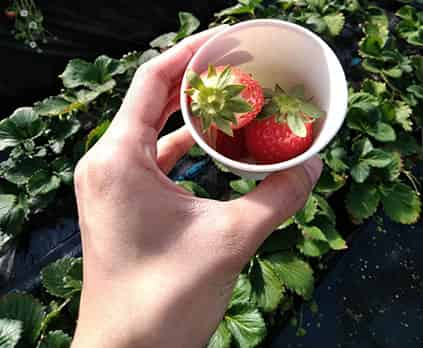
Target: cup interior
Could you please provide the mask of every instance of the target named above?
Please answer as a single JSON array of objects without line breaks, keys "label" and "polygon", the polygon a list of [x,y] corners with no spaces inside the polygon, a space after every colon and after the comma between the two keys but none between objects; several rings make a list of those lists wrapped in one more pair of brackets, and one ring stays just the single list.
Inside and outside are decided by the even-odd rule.
[{"label": "cup interior", "polygon": [[[249,163],[245,163],[241,166],[235,164],[242,162],[233,161],[221,155],[228,166],[245,167],[242,169],[257,171],[251,167],[274,167],[276,171],[305,160],[322,149],[336,133],[341,125],[345,116],[347,99],[347,88],[344,74],[341,65],[333,52],[318,36],[299,26],[279,20],[251,20],[231,27],[221,32],[207,42],[192,59],[188,67],[199,74],[208,69],[208,64],[237,66],[246,72],[251,73],[254,79],[258,80],[262,87],[273,88],[277,82],[286,92],[298,84],[304,85],[307,96],[325,112],[325,116],[317,120],[314,124],[314,140],[312,146],[304,153],[291,160],[272,165],[257,165]],[[190,115],[186,96],[181,93],[183,114],[186,122],[195,130],[197,143],[207,151],[214,147],[207,135],[201,130],[198,118]],[[186,88],[186,79],[181,87]]]}]

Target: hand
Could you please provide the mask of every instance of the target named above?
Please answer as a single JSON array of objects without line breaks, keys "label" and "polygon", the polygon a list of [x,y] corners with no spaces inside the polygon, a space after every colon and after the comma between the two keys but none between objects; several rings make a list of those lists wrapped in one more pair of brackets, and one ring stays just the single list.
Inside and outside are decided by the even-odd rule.
[{"label": "hand", "polygon": [[269,176],[252,192],[236,200],[225,202],[196,198],[174,184],[165,175],[194,142],[184,127],[157,141],[158,135],[169,116],[179,108],[179,87],[186,65],[194,53],[209,37],[217,32],[218,28],[188,38],[143,66],[137,71],[121,107],[104,136],[78,163],[75,174],[75,184],[82,238],[84,261],[84,280],[78,324],[72,347],[110,348],[135,347],[203,347],[216,328],[225,311],[237,276],[259,246],[279,224],[303,206],[321,172],[321,161],[316,157],[301,166]]}]

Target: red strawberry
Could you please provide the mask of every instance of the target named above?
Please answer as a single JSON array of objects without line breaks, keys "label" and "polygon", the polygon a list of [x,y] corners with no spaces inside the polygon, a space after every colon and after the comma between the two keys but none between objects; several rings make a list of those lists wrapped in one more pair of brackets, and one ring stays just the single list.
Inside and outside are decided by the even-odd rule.
[{"label": "red strawberry", "polygon": [[190,96],[191,111],[194,116],[200,117],[203,131],[207,131],[211,127],[216,127],[229,136],[233,136],[233,129],[238,129],[243,127],[253,120],[261,110],[264,104],[264,98],[262,89],[258,82],[249,75],[237,68],[226,66],[220,66],[216,68],[209,64],[208,71],[201,74],[201,76],[192,71],[188,73],[187,77],[191,87],[185,92]]},{"label": "red strawberry", "polygon": [[222,132],[217,129],[216,140],[216,150],[220,153],[229,158],[235,160],[240,160],[244,156],[245,152],[245,146],[244,133],[243,129],[233,130],[233,136],[229,136]]},{"label": "red strawberry", "polygon": [[245,130],[246,144],[249,154],[256,159],[258,163],[267,164],[281,162],[292,158],[304,152],[310,147],[313,140],[312,131],[312,123],[305,123],[307,134],[305,137],[298,137],[293,133],[286,122],[280,123],[276,122],[275,117],[273,116],[263,120],[254,120]]},{"label": "red strawberry", "polygon": [[250,155],[253,156],[258,163],[267,164],[280,162],[288,160],[304,152],[311,146],[313,139],[313,131],[312,122],[323,114],[318,108],[308,101],[304,100],[304,90],[300,87],[295,88],[288,96],[278,85],[275,89],[270,101],[265,105],[261,114],[245,128],[245,137],[246,147]]}]

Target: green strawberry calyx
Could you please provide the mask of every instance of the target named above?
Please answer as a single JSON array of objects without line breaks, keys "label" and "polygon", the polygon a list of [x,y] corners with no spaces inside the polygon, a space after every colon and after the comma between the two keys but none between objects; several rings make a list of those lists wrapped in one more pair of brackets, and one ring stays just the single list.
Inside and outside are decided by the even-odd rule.
[{"label": "green strawberry calyx", "polygon": [[322,117],[325,113],[318,108],[315,104],[311,103],[311,99],[305,99],[304,85],[298,85],[290,90],[289,94],[284,91],[277,83],[274,90],[264,88],[264,93],[267,101],[259,115],[257,116],[256,120],[265,119],[274,116],[277,123],[281,123],[286,122],[291,131],[297,136],[303,138],[307,136],[307,130],[304,124],[313,122],[318,118]]},{"label": "green strawberry calyx", "polygon": [[235,114],[250,112],[253,107],[240,96],[245,87],[243,84],[234,83],[234,78],[230,66],[226,66],[221,72],[217,72],[213,65],[209,65],[208,69],[207,76],[202,78],[198,74],[191,70],[187,74],[187,79],[191,87],[184,92],[191,97],[191,111],[193,115],[201,118],[201,125],[203,132],[208,131],[213,124],[223,132],[229,136],[233,136],[233,131],[231,125],[237,125],[238,121]]}]

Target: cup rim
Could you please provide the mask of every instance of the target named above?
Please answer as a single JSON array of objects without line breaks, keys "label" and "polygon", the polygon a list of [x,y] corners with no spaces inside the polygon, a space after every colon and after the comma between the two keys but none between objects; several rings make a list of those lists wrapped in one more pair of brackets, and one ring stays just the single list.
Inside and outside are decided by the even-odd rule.
[{"label": "cup rim", "polygon": [[[180,92],[180,102],[183,119],[196,143],[209,155],[226,166],[234,168],[239,170],[253,173],[274,172],[282,170],[299,165],[312,157],[321,151],[333,138],[338,132],[342,125],[346,115],[347,109],[348,91],[345,73],[339,60],[331,48],[317,35],[311,31],[299,25],[282,20],[272,19],[252,19],[230,26],[214,35],[204,43],[191,59],[185,71],[182,81]],[[339,89],[339,94],[345,96],[343,103],[341,104],[342,114],[341,119],[335,127],[331,129],[331,134],[321,141],[318,146],[311,147],[303,153],[289,160],[272,164],[253,164],[234,160],[227,157],[218,152],[206,143],[198,133],[191,121],[191,114],[188,105],[188,99],[185,92],[188,86],[187,73],[197,60],[199,56],[213,44],[218,39],[228,34],[253,26],[281,26],[299,32],[307,38],[315,41],[320,46],[331,54],[335,59],[336,66],[331,68],[341,75],[339,80],[343,82],[342,86],[337,86]],[[327,119],[323,122],[327,122]]]}]

